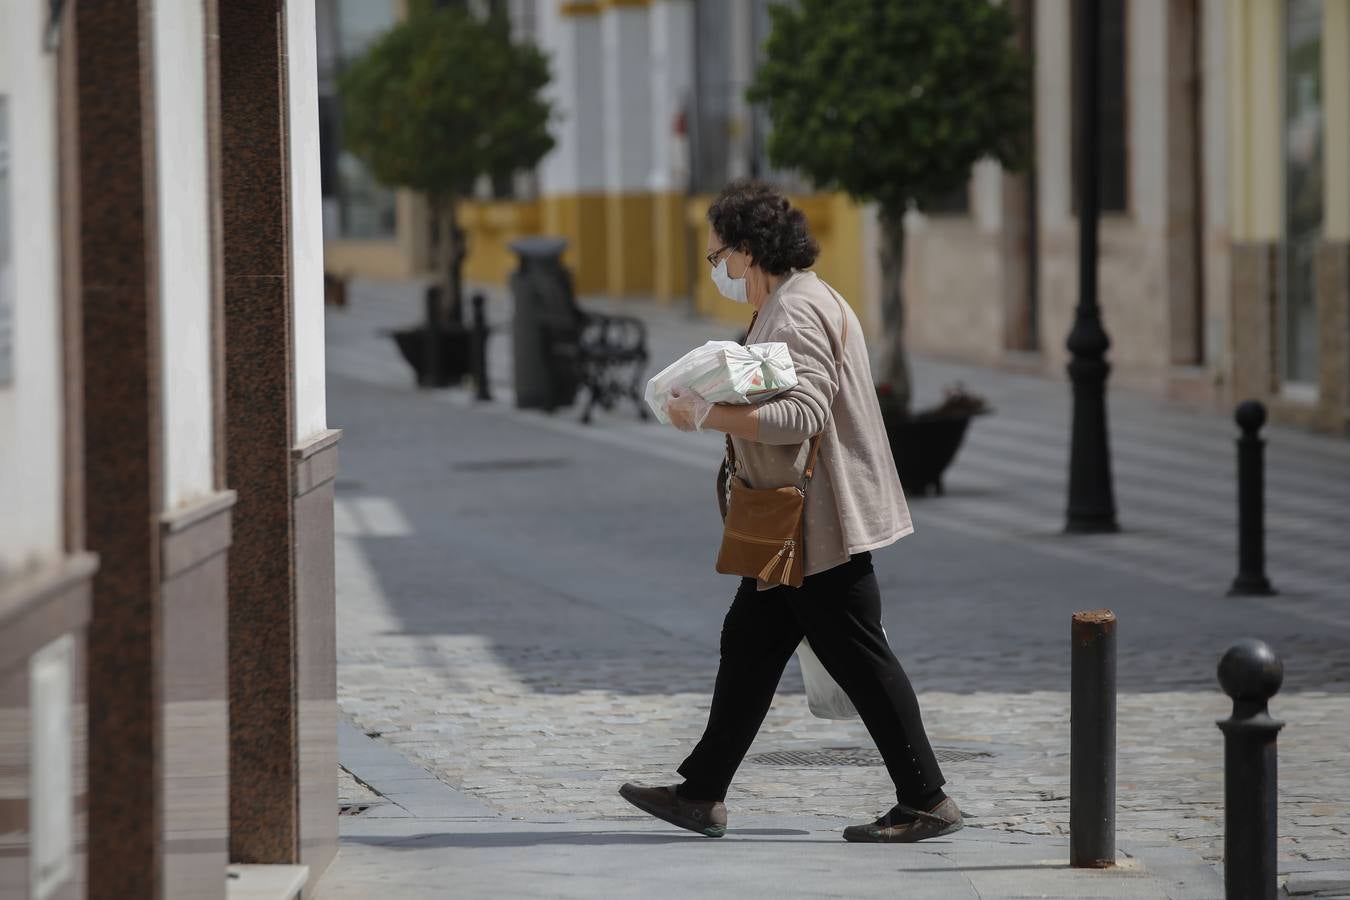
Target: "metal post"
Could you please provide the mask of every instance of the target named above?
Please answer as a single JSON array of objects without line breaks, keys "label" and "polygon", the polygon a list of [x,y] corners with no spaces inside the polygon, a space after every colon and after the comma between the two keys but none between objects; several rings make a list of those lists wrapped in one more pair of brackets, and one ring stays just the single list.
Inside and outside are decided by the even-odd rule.
[{"label": "metal post", "polygon": [[489,402],[492,398],[488,381],[487,362],[487,342],[489,334],[485,312],[485,296],[481,293],[475,293],[472,299],[472,329],[471,344],[473,377],[476,385],[476,400]]},{"label": "metal post", "polygon": [[419,373],[419,382],[420,386],[440,387],[445,385],[444,345],[441,310],[441,287],[433,284],[427,287],[425,295],[425,329],[423,333],[422,364]]},{"label": "metal post", "polygon": [[1065,345],[1073,357],[1067,367],[1073,387],[1073,416],[1066,525],[1067,533],[1118,532],[1108,444],[1105,387],[1110,368],[1104,357],[1111,344],[1101,322],[1097,298],[1098,227],[1100,183],[1100,123],[1099,118],[1100,70],[1100,0],[1078,0],[1077,64],[1082,82],[1079,107],[1078,184],[1080,240],[1079,267],[1079,299],[1075,321]]},{"label": "metal post", "polygon": [[1264,440],[1258,435],[1266,420],[1266,410],[1262,404],[1251,399],[1238,405],[1234,417],[1243,434],[1237,439],[1238,465],[1238,571],[1228,595],[1271,595],[1276,593],[1265,573],[1264,536]]},{"label": "metal post", "polygon": [[1072,618],[1070,808],[1070,863],[1075,868],[1107,868],[1115,865],[1116,661],[1116,618],[1112,610],[1101,610],[1075,613]]},{"label": "metal post", "polygon": [[1245,639],[1232,645],[1219,663],[1218,676],[1222,688],[1234,701],[1231,718],[1217,722],[1225,737],[1225,900],[1274,900],[1277,896],[1277,736],[1284,724],[1269,717],[1268,702],[1280,689],[1283,676],[1283,663],[1266,643],[1253,639]]}]

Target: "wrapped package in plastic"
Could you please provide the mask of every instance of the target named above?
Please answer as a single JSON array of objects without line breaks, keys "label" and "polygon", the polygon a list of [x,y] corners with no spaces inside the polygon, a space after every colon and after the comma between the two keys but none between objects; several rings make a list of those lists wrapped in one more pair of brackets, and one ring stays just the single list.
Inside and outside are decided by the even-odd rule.
[{"label": "wrapped package in plastic", "polygon": [[649,380],[645,395],[646,401],[661,424],[670,424],[667,409],[673,390],[691,389],[712,403],[750,404],[772,397],[795,386],[797,379],[787,344],[778,342],[743,345],[730,341],[710,341],[686,354]]}]

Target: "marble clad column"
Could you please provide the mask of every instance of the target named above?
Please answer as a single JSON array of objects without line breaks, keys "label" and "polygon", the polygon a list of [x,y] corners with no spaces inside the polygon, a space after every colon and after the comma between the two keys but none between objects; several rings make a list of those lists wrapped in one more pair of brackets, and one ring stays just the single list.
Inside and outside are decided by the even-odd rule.
[{"label": "marble clad column", "polygon": [[233,0],[219,5],[222,217],[226,353],[226,479],[238,492],[233,552],[229,562],[230,732],[230,860],[248,863],[291,863],[299,857],[293,681],[294,612],[291,558],[291,391],[289,375],[290,322],[286,205],[287,187],[283,69],[284,41],[277,0]]},{"label": "marble clad column", "polygon": [[225,576],[234,494],[222,488],[216,430],[218,335],[209,93],[211,82],[203,4],[124,0],[73,7],[77,59],[78,205],[84,399],[83,471],[88,545],[102,560],[94,585],[88,656],[90,760],[89,893],[90,898],[224,898],[227,839]]},{"label": "marble clad column", "polygon": [[320,211],[318,194],[317,117],[313,6],[305,0],[233,0],[219,5],[223,252],[224,256],[227,482],[239,492],[229,570],[231,861],[245,863],[303,863],[314,884],[336,852],[336,709],[332,506],[338,434],[324,425]]},{"label": "marble clad column", "polygon": [[91,898],[155,898],[162,895],[162,776],[159,750],[158,659],[156,635],[162,616],[154,522],[160,495],[160,423],[155,398],[159,376],[155,282],[156,251],[155,186],[147,151],[153,140],[149,96],[149,26],[144,5],[134,0],[74,4],[67,14],[77,19],[80,226],[83,329],[86,520],[88,546],[102,558],[93,593],[88,655],[90,780],[88,872]]}]

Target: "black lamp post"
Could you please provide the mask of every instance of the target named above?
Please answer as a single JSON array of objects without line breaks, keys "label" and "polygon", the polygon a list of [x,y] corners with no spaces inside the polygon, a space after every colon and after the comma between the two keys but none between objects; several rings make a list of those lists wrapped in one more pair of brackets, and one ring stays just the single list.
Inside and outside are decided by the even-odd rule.
[{"label": "black lamp post", "polygon": [[1077,66],[1080,83],[1078,117],[1078,184],[1080,240],[1080,289],[1075,321],[1065,345],[1073,357],[1066,367],[1073,387],[1073,415],[1066,524],[1066,533],[1098,533],[1118,531],[1112,483],[1107,426],[1105,388],[1110,368],[1104,357],[1111,343],[1102,324],[1097,299],[1098,222],[1100,201],[1100,0],[1074,0],[1078,3]]}]

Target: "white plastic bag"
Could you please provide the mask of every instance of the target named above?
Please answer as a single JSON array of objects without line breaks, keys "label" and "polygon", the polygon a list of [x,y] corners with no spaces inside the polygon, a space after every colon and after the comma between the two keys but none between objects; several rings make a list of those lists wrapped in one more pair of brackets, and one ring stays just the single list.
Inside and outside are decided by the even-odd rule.
[{"label": "white plastic bag", "polygon": [[857,710],[845,692],[829,674],[812,649],[808,641],[804,638],[797,647],[797,654],[805,687],[809,711],[814,717],[826,719],[850,719],[858,717]]},{"label": "white plastic bag", "polygon": [[806,640],[802,639],[796,651],[803,677],[809,710],[814,717],[825,719],[850,719],[859,717],[856,708],[845,692],[827,671]]},{"label": "white plastic bag", "polygon": [[711,403],[749,404],[765,400],[797,385],[797,378],[787,345],[781,342],[763,343],[744,346],[732,341],[710,341],[686,354],[650,379],[645,394],[646,401],[661,424],[670,424],[667,408],[674,389],[692,389]]}]

